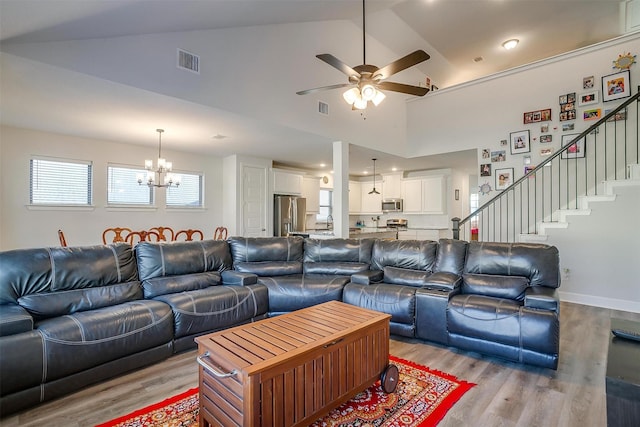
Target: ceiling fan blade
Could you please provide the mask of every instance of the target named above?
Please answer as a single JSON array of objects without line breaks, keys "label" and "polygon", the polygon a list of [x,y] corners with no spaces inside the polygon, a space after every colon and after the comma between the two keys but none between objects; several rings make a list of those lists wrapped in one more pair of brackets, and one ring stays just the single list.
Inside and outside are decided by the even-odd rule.
[{"label": "ceiling fan blade", "polygon": [[403,70],[429,59],[430,57],[427,53],[422,50],[417,50],[381,68],[373,74],[373,79],[385,79]]},{"label": "ceiling fan blade", "polygon": [[347,83],[343,83],[345,84],[339,84],[327,86],[320,87],[306,90],[295,92],[299,95],[304,95],[320,91],[340,88],[352,86],[354,85]]},{"label": "ceiling fan blade", "polygon": [[428,88],[403,84],[399,83],[391,82],[383,81],[385,82],[380,82],[377,86],[378,89],[391,91],[403,93],[418,96],[423,96],[430,91]]},{"label": "ceiling fan blade", "polygon": [[352,68],[341,61],[334,56],[330,54],[320,54],[315,56],[316,57],[337,69],[343,73],[348,76],[354,76],[358,78],[362,77],[359,73]]}]

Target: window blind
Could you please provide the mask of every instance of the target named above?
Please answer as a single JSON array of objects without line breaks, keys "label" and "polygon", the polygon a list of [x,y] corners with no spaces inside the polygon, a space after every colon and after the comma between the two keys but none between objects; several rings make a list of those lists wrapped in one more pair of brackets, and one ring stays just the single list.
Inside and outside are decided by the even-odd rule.
[{"label": "window blind", "polygon": [[73,205],[86,206],[92,204],[92,163],[88,161],[68,160],[58,160],[39,158],[31,158],[30,163],[30,205]]}]

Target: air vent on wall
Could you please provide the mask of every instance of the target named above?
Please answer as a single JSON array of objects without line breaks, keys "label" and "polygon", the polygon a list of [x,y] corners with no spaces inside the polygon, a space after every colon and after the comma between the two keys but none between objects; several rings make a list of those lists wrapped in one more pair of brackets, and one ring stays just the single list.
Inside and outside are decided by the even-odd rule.
[{"label": "air vent on wall", "polygon": [[327,103],[320,101],[318,103],[318,112],[321,114],[328,115],[329,113],[329,106]]},{"label": "air vent on wall", "polygon": [[199,63],[200,59],[199,56],[178,48],[177,53],[177,67],[194,73],[199,74]]}]

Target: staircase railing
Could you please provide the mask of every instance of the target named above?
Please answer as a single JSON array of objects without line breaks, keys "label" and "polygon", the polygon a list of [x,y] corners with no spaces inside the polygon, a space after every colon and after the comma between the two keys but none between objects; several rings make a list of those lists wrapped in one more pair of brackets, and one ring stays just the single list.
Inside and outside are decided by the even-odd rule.
[{"label": "staircase railing", "polygon": [[[564,211],[582,209],[581,199],[586,196],[597,196],[605,193],[605,181],[629,179],[628,165],[640,163],[639,140],[638,101],[640,94],[640,85],[638,92],[623,103],[614,108],[586,130],[576,136],[526,174],[463,219],[453,218],[453,239],[517,242],[522,234],[537,234],[542,223],[558,223]],[[571,133],[563,132],[566,137]]]}]

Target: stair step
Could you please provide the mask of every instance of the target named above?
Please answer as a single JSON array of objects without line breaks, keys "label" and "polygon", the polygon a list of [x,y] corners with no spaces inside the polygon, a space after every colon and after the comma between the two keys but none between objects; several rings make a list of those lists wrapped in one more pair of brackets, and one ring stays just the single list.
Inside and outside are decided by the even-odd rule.
[{"label": "stair step", "polygon": [[616,200],[616,194],[608,194],[606,195],[597,195],[583,196],[579,196],[579,204],[582,209],[588,209],[589,203],[600,202],[610,202]]},{"label": "stair step", "polygon": [[567,216],[575,215],[582,216],[587,216],[591,214],[591,209],[562,209],[556,211],[558,215],[558,222],[562,223],[567,221],[566,220]]},{"label": "stair step", "polygon": [[519,237],[519,242],[524,243],[538,243],[545,242],[548,240],[548,236],[540,234],[520,234]]}]

